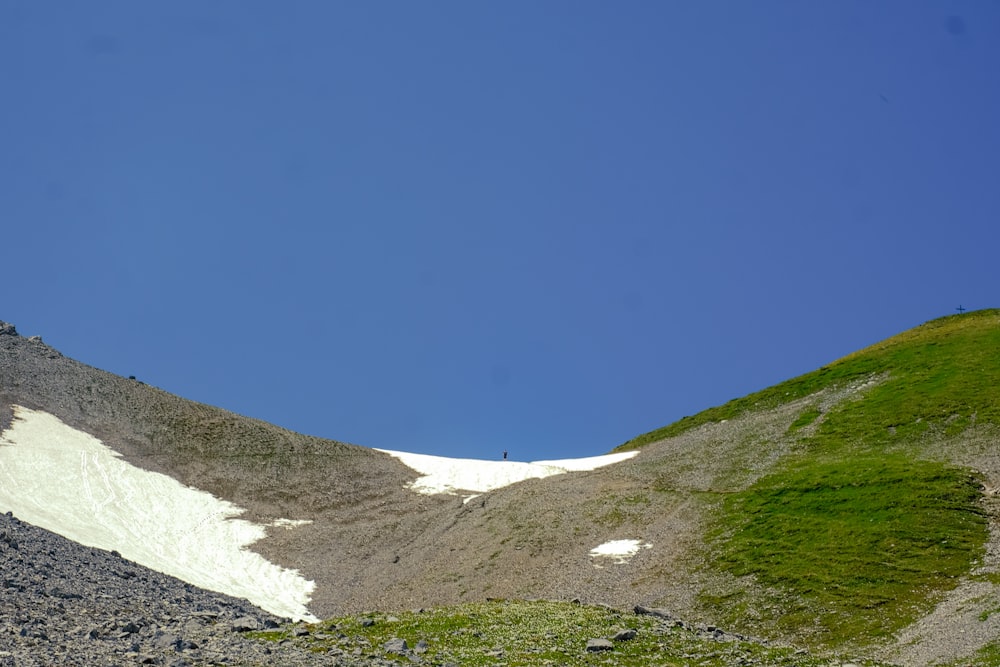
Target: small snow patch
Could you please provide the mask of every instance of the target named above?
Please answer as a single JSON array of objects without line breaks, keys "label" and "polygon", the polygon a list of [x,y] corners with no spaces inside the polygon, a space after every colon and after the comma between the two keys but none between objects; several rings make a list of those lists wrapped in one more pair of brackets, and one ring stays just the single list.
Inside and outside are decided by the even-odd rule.
[{"label": "small snow patch", "polygon": [[638,553],[640,549],[648,549],[653,547],[650,543],[642,542],[637,539],[622,539],[610,541],[593,548],[590,552],[591,557],[615,558],[615,564],[623,564]]},{"label": "small snow patch", "polygon": [[269,525],[272,527],[282,527],[288,529],[311,524],[312,520],[296,520],[280,518],[273,521]]}]

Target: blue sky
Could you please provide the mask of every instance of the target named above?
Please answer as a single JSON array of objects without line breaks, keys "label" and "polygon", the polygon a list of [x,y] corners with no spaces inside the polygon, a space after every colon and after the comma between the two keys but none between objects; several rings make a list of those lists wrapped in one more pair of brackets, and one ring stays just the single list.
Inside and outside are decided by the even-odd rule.
[{"label": "blue sky", "polygon": [[635,435],[809,370],[956,308],[997,307],[1000,184],[1000,4],[993,2],[459,2],[45,2],[0,1],[0,223],[3,281],[0,317],[85,363],[298,431],[370,446],[455,456],[528,460],[602,454]]}]

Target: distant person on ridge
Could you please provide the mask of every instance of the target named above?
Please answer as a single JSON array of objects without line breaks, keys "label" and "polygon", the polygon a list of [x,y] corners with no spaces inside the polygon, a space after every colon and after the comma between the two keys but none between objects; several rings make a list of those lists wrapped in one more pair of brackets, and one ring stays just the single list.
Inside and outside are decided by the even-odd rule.
[{"label": "distant person on ridge", "polygon": [[508,454],[507,450],[504,450],[503,453],[503,460],[507,460],[508,456]]}]

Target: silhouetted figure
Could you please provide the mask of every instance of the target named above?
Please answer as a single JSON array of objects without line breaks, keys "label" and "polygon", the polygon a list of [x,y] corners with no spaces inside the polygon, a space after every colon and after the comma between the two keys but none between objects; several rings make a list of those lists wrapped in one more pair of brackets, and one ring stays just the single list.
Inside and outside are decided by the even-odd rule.
[{"label": "silhouetted figure", "polygon": [[507,460],[508,456],[508,454],[507,450],[504,450],[503,453],[503,460]]}]

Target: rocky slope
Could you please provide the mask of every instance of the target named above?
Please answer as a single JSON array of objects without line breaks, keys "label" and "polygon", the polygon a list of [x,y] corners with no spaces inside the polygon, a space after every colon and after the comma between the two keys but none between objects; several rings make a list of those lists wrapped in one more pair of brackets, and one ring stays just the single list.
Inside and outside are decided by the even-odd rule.
[{"label": "rocky slope", "polygon": [[[244,601],[205,591],[123,559],[116,553],[84,547],[8,515],[0,515],[0,665],[22,667],[64,665],[150,664],[155,665],[229,664],[236,665],[324,665],[313,653],[288,645],[269,645],[245,638],[240,631],[278,627],[279,620]],[[324,664],[353,664],[331,659]]]},{"label": "rocky slope", "polygon": [[[880,368],[805,394],[758,406],[647,442],[635,458],[606,468],[529,481],[487,493],[466,504],[454,496],[422,496],[404,488],[418,475],[390,456],[362,447],[300,435],[262,422],[183,399],[131,379],[118,377],[62,356],[39,339],[21,338],[10,325],[0,325],[0,430],[10,424],[13,404],[43,410],[102,440],[134,465],[159,472],[248,509],[248,517],[266,523],[278,517],[313,522],[293,531],[275,531],[252,547],[271,561],[295,569],[318,584],[310,610],[321,617],[377,610],[386,612],[496,598],[577,599],[629,609],[636,604],[667,609],[695,624],[716,624],[718,609],[706,602],[706,593],[728,594],[739,581],[704,566],[710,556],[704,535],[725,498],[776,471],[841,406],[859,404],[890,377]],[[976,624],[977,640],[956,642],[963,629],[946,621],[948,603],[967,610],[969,618],[999,618],[994,557],[985,559],[975,577],[938,600],[941,609],[894,639],[883,640],[868,652],[912,665],[969,655],[995,638],[995,622]],[[912,452],[976,469],[990,488],[1000,488],[1000,457],[996,449],[996,426],[980,421],[961,431],[930,430],[912,443]],[[592,557],[589,551],[601,543],[633,538],[651,546],[622,562]],[[991,527],[989,554],[997,553],[997,503],[984,499]],[[801,416],[812,409],[822,416],[800,428]]]},{"label": "rocky slope", "polygon": [[[578,599],[627,607],[636,604],[667,605],[698,621],[712,622],[696,606],[698,549],[706,513],[713,505],[712,495],[756,479],[781,459],[783,433],[802,407],[797,404],[704,428],[645,448],[636,458],[607,468],[530,481],[492,492],[465,504],[456,496],[422,496],[404,488],[417,475],[390,456],[366,448],[299,435],[259,421],[186,400],[134,380],[118,377],[62,356],[39,339],[20,337],[9,325],[0,339],[0,427],[10,423],[12,405],[44,410],[76,428],[95,435],[136,466],[159,472],[248,509],[248,518],[265,523],[280,518],[313,522],[294,530],[276,530],[252,547],[271,561],[296,570],[318,583],[310,609],[320,617],[370,610],[457,603],[491,596]],[[595,560],[588,552],[598,545],[613,539],[639,539],[651,545],[625,564]],[[841,400],[857,389],[847,389],[829,400]]]},{"label": "rocky slope", "polygon": [[[416,610],[396,616],[374,613],[312,625],[287,623],[235,598],[209,592],[131,562],[114,553],[85,547],[5,514],[0,521],[0,667],[47,667],[53,665],[160,665],[174,667],[210,665],[302,667],[328,665],[332,667],[388,667],[411,664],[452,666],[514,660],[514,664],[554,664],[542,656],[558,656],[562,664],[646,665],[653,655],[706,666],[740,664],[762,667],[829,666],[831,662],[794,647],[776,646],[704,625],[689,625],[666,610],[637,607],[631,611],[546,602],[495,602],[446,610]],[[445,635],[440,631],[443,624],[462,628]]]}]

